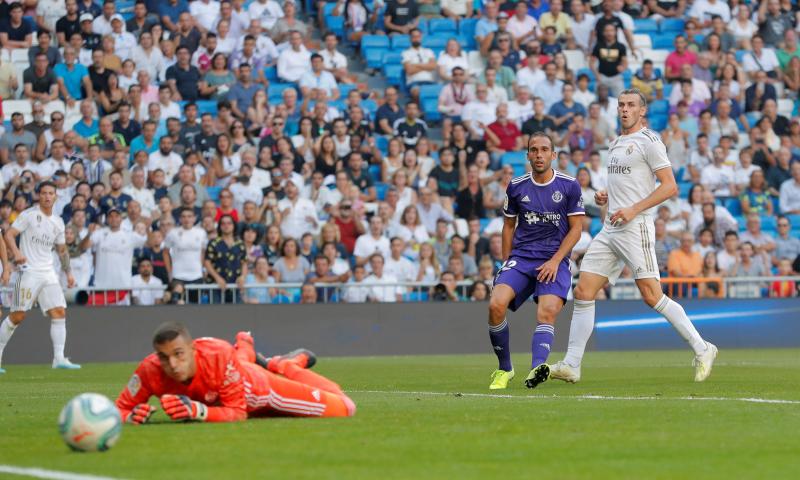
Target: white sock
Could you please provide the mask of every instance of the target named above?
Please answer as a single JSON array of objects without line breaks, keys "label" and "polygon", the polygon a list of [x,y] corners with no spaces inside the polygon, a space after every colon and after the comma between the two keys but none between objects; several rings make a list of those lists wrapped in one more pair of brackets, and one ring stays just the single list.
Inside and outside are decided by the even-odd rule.
[{"label": "white sock", "polygon": [[564,361],[573,368],[580,368],[586,345],[592,333],[595,319],[595,300],[585,301],[576,299],[574,302],[574,309],[570,327],[568,349]]},{"label": "white sock", "polygon": [[53,345],[54,357],[54,361],[59,362],[64,360],[64,353],[66,338],[66,323],[64,318],[60,319],[52,319],[50,333]]},{"label": "white sock", "polygon": [[667,319],[678,332],[689,344],[696,354],[700,354],[706,350],[707,345],[695,328],[686,314],[682,306],[665,295],[664,295],[653,308]]},{"label": "white sock", "polygon": [[10,319],[9,317],[6,317],[0,325],[0,365],[2,361],[2,356],[4,349],[14,332],[17,327]]}]

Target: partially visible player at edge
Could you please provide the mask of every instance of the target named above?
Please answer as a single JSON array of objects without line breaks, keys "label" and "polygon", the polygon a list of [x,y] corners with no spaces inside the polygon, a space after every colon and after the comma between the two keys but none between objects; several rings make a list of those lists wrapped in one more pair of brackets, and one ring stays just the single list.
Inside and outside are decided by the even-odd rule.
[{"label": "partially visible player at edge", "polygon": [[701,382],[709,377],[718,348],[701,337],[680,305],[663,294],[656,260],[655,245],[654,211],[657,206],[677,193],[676,181],[664,146],[658,134],[643,125],[647,109],[646,98],[636,88],[622,91],[618,98],[618,113],[623,134],[609,144],[608,191],[597,191],[595,196],[598,206],[608,204],[608,216],[601,231],[592,241],[582,261],[579,280],[574,292],[575,301],[570,330],[568,349],[565,359],[551,366],[551,377],[573,383],[579,381],[581,363],[587,342],[592,333],[595,316],[595,299],[598,292],[607,282],[613,285],[620,274],[624,264],[630,268],[643,299],[649,306],[665,317],[694,350],[695,381]]},{"label": "partially visible player at edge", "polygon": [[489,389],[504,389],[514,376],[509,347],[509,328],[506,318],[507,308],[516,311],[532,294],[537,304],[537,326],[533,334],[531,344],[532,358],[531,371],[525,381],[527,388],[534,388],[549,378],[549,368],[546,363],[554,337],[554,323],[567,298],[572,278],[569,268],[569,254],[580,238],[584,211],[580,185],[575,179],[554,170],[551,166],[556,157],[552,141],[545,133],[537,132],[530,136],[527,155],[533,172],[513,179],[507,188],[503,211],[505,217],[502,232],[502,254],[504,261],[496,277],[489,308],[489,329],[490,339],[499,363],[498,369],[493,372]]},{"label": "partially visible player at edge", "polygon": [[252,336],[247,332],[237,333],[235,345],[216,338],[203,338],[193,339],[185,326],[176,322],[168,322],[160,326],[155,332],[152,343],[155,351],[142,361],[115,402],[125,422],[139,424],[148,422],[156,408],[147,403],[151,396],[158,397],[165,413],[172,419],[178,421],[230,422],[265,416],[341,417],[355,415],[356,405],[335,382],[307,369],[316,364],[316,358],[312,352],[302,349],[280,356],[265,358],[256,354]]},{"label": "partially visible player at edge", "polygon": [[[66,301],[54,266],[53,251],[55,247],[69,287],[75,286],[75,282],[70,269],[70,258],[65,243],[65,226],[61,218],[53,213],[53,206],[56,199],[56,184],[46,180],[38,186],[39,203],[20,213],[4,236],[5,243],[11,253],[17,268],[12,296],[11,312],[0,325],[0,361],[4,349],[15,330],[25,318],[26,313],[36,300],[44,314],[51,318],[50,332],[54,354],[52,365],[53,369],[77,369],[81,366],[71,363],[64,355],[66,339]],[[17,247],[16,238],[21,234],[20,247]],[[5,372],[0,367],[0,374]]]}]

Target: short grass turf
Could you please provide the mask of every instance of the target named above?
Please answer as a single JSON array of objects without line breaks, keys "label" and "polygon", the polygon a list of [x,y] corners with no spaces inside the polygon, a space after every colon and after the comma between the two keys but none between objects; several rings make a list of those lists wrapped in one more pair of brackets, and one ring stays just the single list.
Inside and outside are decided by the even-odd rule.
[{"label": "short grass turf", "polygon": [[[79,371],[53,371],[43,366],[7,366],[8,373],[0,377],[0,465],[41,468],[130,479],[169,479],[286,478],[290,479],[551,478],[565,479],[796,478],[800,469],[800,404],[751,403],[739,401],[694,401],[681,398],[756,398],[800,401],[800,350],[722,350],[712,376],[705,384],[692,383],[691,355],[686,352],[626,352],[588,353],[581,382],[574,386],[551,380],[533,391],[523,388],[528,356],[516,356],[517,377],[507,391],[491,392],[487,388],[495,360],[488,355],[351,358],[322,358],[316,369],[339,382],[359,405],[356,417],[341,419],[264,419],[235,424],[170,424],[160,411],[154,425],[125,427],[120,442],[109,453],[72,453],[61,441],[55,424],[59,410],[71,396],[92,390],[115,398],[133,370],[134,364],[89,364]],[[511,398],[472,396],[467,393],[500,393]],[[584,395],[611,396],[619,399],[577,398]],[[618,397],[647,397],[651,400],[622,399]],[[400,392],[441,392],[445,395]]]}]

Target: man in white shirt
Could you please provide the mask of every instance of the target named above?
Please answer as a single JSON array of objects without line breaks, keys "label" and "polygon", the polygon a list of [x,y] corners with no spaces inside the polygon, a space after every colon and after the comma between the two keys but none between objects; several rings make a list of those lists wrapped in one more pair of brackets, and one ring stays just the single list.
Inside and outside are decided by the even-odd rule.
[{"label": "man in white shirt", "polygon": [[731,20],[731,15],[730,8],[727,3],[722,0],[695,0],[687,15],[698,20],[703,29],[709,29],[711,25],[714,16],[720,16],[724,23],[728,24]]},{"label": "man in white shirt", "polygon": [[348,303],[364,303],[367,301],[370,291],[369,287],[358,286],[365,281],[366,275],[366,270],[364,266],[356,266],[353,271],[353,277],[347,283],[347,285],[344,289],[343,300]]},{"label": "man in white shirt", "polygon": [[263,193],[261,189],[251,181],[253,167],[248,164],[241,164],[239,171],[239,176],[235,178],[228,188],[234,196],[234,208],[241,213],[245,202],[250,201],[257,205],[261,205],[263,198]]},{"label": "man in white shirt", "polygon": [[384,221],[380,216],[376,215],[369,219],[369,231],[358,237],[355,244],[353,253],[356,258],[356,265],[366,265],[372,254],[380,254],[384,258],[388,257],[391,253],[390,244],[389,239],[384,236]]},{"label": "man in white shirt", "polygon": [[[90,226],[90,234],[85,237],[80,244],[81,251],[91,248],[95,256],[95,269],[94,282],[95,286],[112,290],[120,290],[130,288],[132,279],[130,265],[132,265],[134,249],[142,247],[147,239],[146,234],[133,231],[128,232],[121,228],[122,214],[117,208],[111,207],[106,214],[107,228],[95,229],[96,223]],[[126,299],[119,304],[129,304],[128,299]]]},{"label": "man in white shirt", "polygon": [[51,142],[50,149],[50,157],[38,164],[36,173],[41,180],[49,180],[56,171],[61,170],[67,173],[72,165],[66,157],[66,148],[62,139],[55,139]]},{"label": "man in white shirt", "polygon": [[475,88],[476,98],[463,106],[462,113],[462,121],[469,131],[473,140],[481,140],[484,138],[485,128],[496,120],[496,109],[497,105],[488,101],[488,86],[479,82]]},{"label": "man in white shirt", "polygon": [[402,255],[405,249],[405,243],[402,238],[394,237],[390,241],[390,256],[385,259],[383,271],[387,274],[394,276],[400,282],[412,282],[416,281],[418,270],[410,260]]},{"label": "man in white shirt", "polygon": [[747,216],[746,225],[746,231],[740,235],[740,240],[742,243],[747,242],[751,243],[759,254],[765,253],[770,254],[775,248],[775,242],[773,237],[769,234],[762,231],[761,226],[761,218],[759,214],[754,211]]},{"label": "man in white shirt", "polygon": [[152,261],[148,258],[141,258],[138,262],[138,274],[132,278],[132,285],[133,289],[131,293],[132,301],[133,305],[138,305],[149,306],[161,303],[164,289],[164,285],[161,279],[152,275],[153,271]]},{"label": "man in white shirt", "polygon": [[279,56],[277,64],[277,72],[279,77],[284,81],[293,83],[299,81],[303,76],[307,72],[312,68],[310,63],[311,53],[304,47],[302,36],[297,30],[290,33],[290,47],[282,51]]},{"label": "man in white shirt", "polygon": [[102,14],[94,19],[92,23],[92,32],[99,35],[104,36],[109,34],[112,32],[111,19],[115,15],[116,9],[114,2],[105,1],[102,7]]},{"label": "man in white shirt", "polygon": [[[707,104],[711,101],[711,93],[709,87],[704,81],[694,78],[693,74],[692,65],[688,64],[684,64],[681,68],[681,81],[690,81],[692,85],[691,88],[691,102],[701,101]],[[669,102],[671,106],[676,105],[684,97],[679,84],[676,84],[671,93],[670,92]]]},{"label": "man in white shirt", "polygon": [[704,167],[701,173],[701,179],[700,183],[717,197],[725,197],[730,196],[734,186],[734,180],[735,176],[732,168],[724,163],[726,159],[723,149],[718,146],[713,149],[713,163]]},{"label": "man in white shirt", "polygon": [[114,40],[114,53],[123,61],[131,57],[133,50],[137,44],[136,38],[130,33],[126,31],[123,16],[116,14],[111,17],[111,29],[110,35]]},{"label": "man in white shirt", "polygon": [[169,118],[181,119],[181,110],[180,105],[176,102],[172,101],[172,91],[169,85],[163,84],[159,87],[158,96],[158,104],[160,108],[160,117],[164,122]]},{"label": "man in white shirt", "polygon": [[725,233],[723,244],[723,248],[717,252],[717,265],[722,272],[728,272],[737,263],[739,256],[739,237],[736,231],[731,230]]},{"label": "man in white shirt", "polygon": [[780,64],[773,48],[765,48],[763,38],[756,33],[751,40],[752,51],[747,52],[744,56],[743,61],[743,69],[754,83],[757,79],[756,76],[757,72],[762,71],[766,72],[771,80],[767,81],[775,81],[777,78],[777,72],[780,68]]},{"label": "man in white shirt", "polygon": [[37,165],[30,161],[30,153],[28,148],[26,145],[19,143],[13,147],[15,162],[4,165],[0,171],[4,185],[11,185],[15,180],[23,171],[28,170],[32,172],[38,172]]},{"label": "man in white shirt", "polygon": [[137,70],[145,70],[149,74],[149,78],[154,79],[158,79],[166,69],[162,52],[154,46],[152,35],[149,31],[143,31],[140,36],[138,45],[134,47],[131,53],[131,58],[134,62]]},{"label": "man in white shirt", "polygon": [[287,196],[278,202],[278,210],[281,215],[281,219],[280,226],[283,237],[288,238],[300,239],[306,232],[315,233],[319,227],[319,223],[315,206],[310,200],[303,198],[299,196],[299,186],[293,181],[287,181],[284,189]]},{"label": "man in white shirt", "polygon": [[215,31],[215,22],[220,12],[220,3],[216,0],[195,0],[189,4],[189,12],[195,21],[195,25],[203,32],[211,31]]},{"label": "man in white shirt", "polygon": [[580,0],[572,0],[570,4],[572,14],[570,17],[570,31],[571,35],[568,38],[568,46],[573,49],[580,49],[586,53],[590,53],[590,41],[592,32],[596,23],[596,17],[587,10],[587,6]]},{"label": "man in white shirt", "polygon": [[325,95],[331,100],[339,99],[340,93],[336,79],[333,74],[324,69],[324,61],[321,55],[315,53],[310,56],[311,70],[305,72],[300,79],[299,84],[303,98],[307,97],[312,100],[318,100],[320,91],[324,91]]},{"label": "man in white shirt", "polygon": [[800,162],[795,162],[790,166],[791,170],[792,178],[783,182],[780,187],[780,210],[783,215],[796,215],[800,214]]},{"label": "man in white shirt", "polygon": [[336,80],[340,82],[349,81],[353,79],[348,73],[348,62],[347,57],[337,50],[338,40],[334,33],[328,31],[324,38],[324,46],[326,47],[318,52],[322,57],[325,70],[333,74]]},{"label": "man in white shirt", "polygon": [[149,155],[147,169],[152,172],[159,168],[165,173],[165,185],[171,185],[180,168],[183,164],[182,158],[172,150],[174,141],[173,143],[172,137],[165,135],[160,138],[159,143],[159,149]]},{"label": "man in white shirt", "polygon": [[369,261],[372,271],[372,273],[365,279],[365,283],[380,284],[387,284],[387,286],[373,286],[369,287],[368,300],[372,302],[382,302],[387,303],[402,302],[403,287],[397,286],[398,280],[394,275],[384,272],[384,256],[378,253],[375,253],[370,256]]},{"label": "man in white shirt", "polygon": [[473,12],[474,6],[472,0],[441,0],[440,4],[441,10],[443,16],[454,20],[458,20],[467,17],[471,17]]},{"label": "man in white shirt", "polygon": [[251,20],[259,20],[262,28],[264,32],[268,32],[275,24],[279,18],[284,18],[284,13],[279,3],[273,0],[256,0],[249,5],[248,12]]},{"label": "man in white shirt", "polygon": [[516,76],[517,85],[527,87],[533,94],[535,86],[546,78],[545,74],[540,67],[539,63],[536,61],[529,61],[527,67],[523,68],[518,71]]},{"label": "man in white shirt", "polygon": [[540,33],[539,30],[539,25],[536,19],[532,16],[528,14],[527,2],[519,2],[515,7],[514,14],[509,18],[506,30],[513,36],[515,43],[521,46],[526,44],[528,39],[538,38]]},{"label": "man in white shirt", "polygon": [[[183,208],[179,217],[180,227],[174,228],[167,234],[164,243],[170,257],[172,265],[172,277],[185,283],[194,284],[203,282],[203,261],[205,250],[208,240],[206,232],[200,227],[195,225],[196,216],[192,208]],[[190,292],[190,297],[198,298],[199,294]]]},{"label": "man in white shirt", "polygon": [[150,217],[159,213],[155,201],[153,191],[147,188],[145,180],[145,172],[141,167],[135,166],[131,172],[131,183],[123,188],[123,193],[127,194],[140,204],[142,210],[146,216]]},{"label": "man in white shirt", "polygon": [[521,128],[522,124],[534,115],[534,109],[530,91],[526,86],[519,86],[516,90],[516,96],[514,100],[508,103],[508,118],[516,123],[518,128]]},{"label": "man in white shirt", "polygon": [[415,28],[410,33],[411,47],[402,52],[402,62],[406,78],[406,84],[413,100],[419,103],[419,86],[432,83],[434,82],[436,73],[436,57],[433,51],[430,49],[422,47],[422,32]]}]

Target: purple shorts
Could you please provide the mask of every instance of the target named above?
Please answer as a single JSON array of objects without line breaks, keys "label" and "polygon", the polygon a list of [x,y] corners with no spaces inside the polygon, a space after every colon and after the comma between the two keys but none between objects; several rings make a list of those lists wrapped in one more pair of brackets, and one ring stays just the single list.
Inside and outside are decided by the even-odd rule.
[{"label": "purple shorts", "polygon": [[542,283],[537,280],[538,271],[535,269],[548,260],[540,259],[535,260],[512,256],[497,275],[494,284],[506,284],[515,291],[515,298],[508,307],[514,312],[532,295],[537,303],[539,296],[549,294],[558,296],[566,302],[567,296],[572,282],[572,278],[569,268],[569,262],[566,258],[560,264],[554,281],[549,283]]}]

